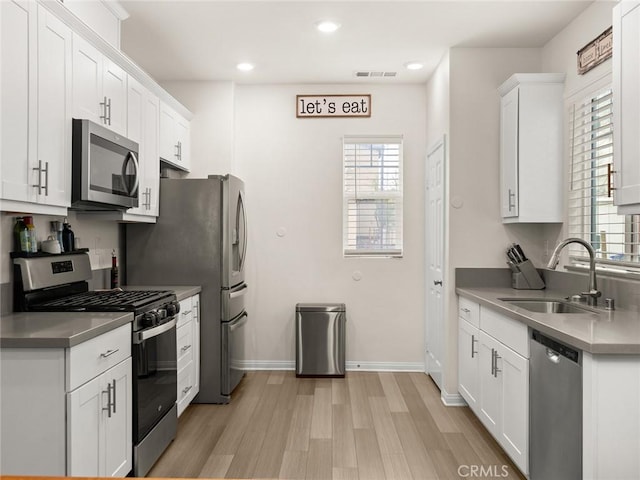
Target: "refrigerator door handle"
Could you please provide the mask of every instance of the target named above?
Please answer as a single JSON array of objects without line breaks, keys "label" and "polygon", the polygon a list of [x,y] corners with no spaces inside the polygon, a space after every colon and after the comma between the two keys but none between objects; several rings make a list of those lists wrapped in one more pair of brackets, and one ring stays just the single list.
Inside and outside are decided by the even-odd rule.
[{"label": "refrigerator door handle", "polygon": [[238,297],[243,296],[247,293],[248,289],[248,288],[245,284],[242,288],[229,294],[229,299],[234,299]]},{"label": "refrigerator door handle", "polygon": [[239,230],[239,218],[240,214],[242,215],[243,227],[242,250],[240,255],[239,264],[239,271],[242,272],[244,267],[245,257],[246,259],[247,241],[247,221],[246,214],[244,206],[244,194],[242,190],[240,190],[238,198],[238,215],[236,221],[236,229]]}]

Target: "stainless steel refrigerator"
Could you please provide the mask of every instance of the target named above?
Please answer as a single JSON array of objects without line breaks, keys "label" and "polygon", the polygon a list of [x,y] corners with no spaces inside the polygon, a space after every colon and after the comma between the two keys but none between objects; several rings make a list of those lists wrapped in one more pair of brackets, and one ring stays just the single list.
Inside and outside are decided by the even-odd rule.
[{"label": "stainless steel refrigerator", "polygon": [[245,297],[247,290],[244,271],[247,247],[247,220],[245,212],[244,183],[232,175],[212,175],[205,179],[160,179],[160,213],[156,224],[127,224],[126,229],[126,284],[131,285],[201,285],[200,391],[193,401],[199,403],[228,403],[232,392],[244,375],[244,339],[248,315],[245,309]]}]

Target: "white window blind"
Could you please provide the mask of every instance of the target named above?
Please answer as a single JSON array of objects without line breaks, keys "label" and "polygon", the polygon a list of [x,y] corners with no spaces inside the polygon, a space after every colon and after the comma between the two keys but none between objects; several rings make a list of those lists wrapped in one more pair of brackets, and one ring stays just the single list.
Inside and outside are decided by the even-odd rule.
[{"label": "white window blind", "polygon": [[[614,126],[612,122],[612,91],[609,87],[592,94],[570,106],[571,158],[569,208],[569,236],[581,238],[591,243],[597,253],[598,263],[636,267],[640,266],[640,215],[618,215],[617,210],[613,203],[612,191],[613,185],[612,171]],[[574,263],[579,263],[588,257],[586,250],[572,243],[570,247],[570,255]]]},{"label": "white window blind", "polygon": [[378,137],[364,137],[346,136],[343,140],[343,250],[345,256],[376,256],[397,257],[402,256],[403,207],[402,166],[402,136]]}]

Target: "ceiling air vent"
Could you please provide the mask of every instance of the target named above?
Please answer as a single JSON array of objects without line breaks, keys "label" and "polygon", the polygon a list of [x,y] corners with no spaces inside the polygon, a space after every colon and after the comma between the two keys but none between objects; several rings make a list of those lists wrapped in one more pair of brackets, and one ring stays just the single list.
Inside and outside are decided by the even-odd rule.
[{"label": "ceiling air vent", "polygon": [[374,71],[373,71],[356,71],[355,74],[356,77],[379,78],[387,77],[387,78],[391,77],[395,77],[397,74],[397,72]]}]

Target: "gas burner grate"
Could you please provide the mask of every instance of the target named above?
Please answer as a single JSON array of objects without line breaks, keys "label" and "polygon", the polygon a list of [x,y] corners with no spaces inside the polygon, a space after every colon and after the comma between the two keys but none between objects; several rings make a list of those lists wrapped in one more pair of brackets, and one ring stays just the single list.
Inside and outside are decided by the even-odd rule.
[{"label": "gas burner grate", "polygon": [[89,309],[93,308],[106,309],[110,308],[125,309],[129,309],[138,308],[152,302],[167,297],[173,293],[169,291],[93,291],[69,296],[44,302],[37,305],[38,309],[49,308],[68,308],[73,309],[78,308]]}]

